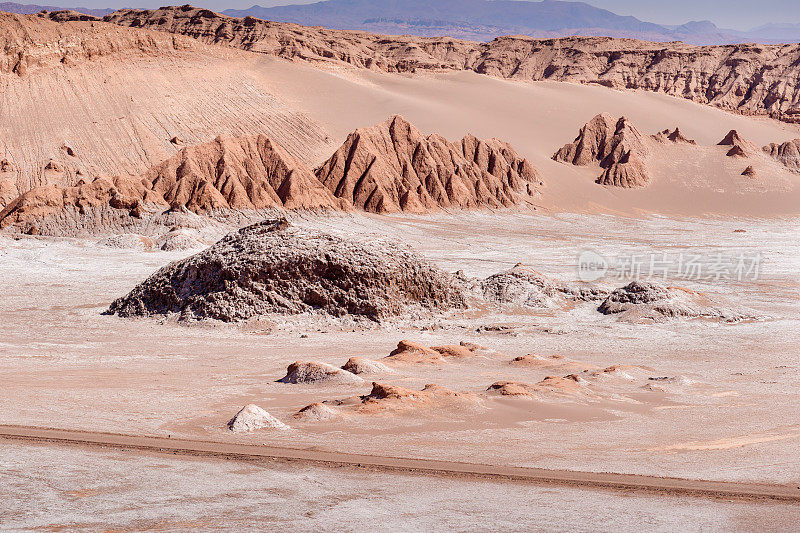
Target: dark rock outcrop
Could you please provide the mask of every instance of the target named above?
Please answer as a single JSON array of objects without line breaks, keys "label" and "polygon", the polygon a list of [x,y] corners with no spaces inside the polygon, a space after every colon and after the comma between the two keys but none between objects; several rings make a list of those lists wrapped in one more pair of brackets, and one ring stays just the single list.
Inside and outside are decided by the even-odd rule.
[{"label": "dark rock outcrop", "polygon": [[275,313],[292,314],[315,312],[336,316],[353,315],[378,320],[410,311],[457,308],[466,306],[464,296],[449,274],[442,272],[408,248],[387,242],[363,242],[348,240],[320,232],[292,226],[283,218],[255,224],[236,231],[202,252],[164,267],[131,291],[128,295],[113,302],[108,312],[126,317],[177,314],[183,319],[215,319],[223,321],[240,321],[259,315]]}]

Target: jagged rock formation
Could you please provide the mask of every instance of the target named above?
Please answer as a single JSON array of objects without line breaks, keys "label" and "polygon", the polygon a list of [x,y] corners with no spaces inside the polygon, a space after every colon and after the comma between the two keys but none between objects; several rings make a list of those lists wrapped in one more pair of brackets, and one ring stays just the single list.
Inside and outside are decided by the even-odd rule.
[{"label": "jagged rock formation", "polygon": [[484,298],[493,303],[517,305],[532,308],[546,308],[561,307],[569,302],[602,300],[608,295],[607,291],[592,286],[577,284],[566,284],[547,277],[529,267],[522,264],[517,264],[511,269],[491,276],[480,282],[480,289]]},{"label": "jagged rock formation", "polygon": [[99,177],[89,184],[81,180],[76,186],[63,188],[56,185],[51,185],[35,188],[9,202],[0,212],[0,228],[16,225],[26,232],[35,227],[39,221],[71,209],[83,215],[93,208],[108,207],[135,217],[140,216],[143,201],[163,205],[167,204],[139,181],[125,177],[109,178]]},{"label": "jagged rock formation", "polygon": [[347,204],[336,198],[318,182],[311,171],[264,135],[236,137],[219,137],[211,142],[185,148],[172,157],[148,171],[140,178],[126,177],[98,178],[89,184],[82,181],[74,187],[62,187],[51,185],[36,188],[11,201],[0,213],[0,227],[17,225],[23,228],[34,226],[39,221],[70,208],[76,209],[83,214],[91,208],[108,207],[139,217],[146,205],[184,207],[196,213],[205,213],[223,209],[252,210],[276,207],[291,209],[348,209]]},{"label": "jagged rock formation", "polygon": [[282,430],[290,429],[288,426],[276,418],[260,407],[254,404],[249,404],[241,409],[227,424],[228,429],[234,432],[248,432],[262,428],[268,428]]},{"label": "jagged rock formation", "polygon": [[764,152],[780,162],[789,169],[800,173],[800,139],[795,139],[780,144],[773,143],[763,148]]},{"label": "jagged rock formation", "polygon": [[674,143],[697,145],[697,142],[684,136],[680,129],[676,127],[674,131],[670,131],[669,129],[666,129],[653,136],[653,138],[660,142],[666,142],[668,141]]},{"label": "jagged rock formation", "polygon": [[726,156],[744,158],[754,155],[760,152],[760,149],[752,142],[744,138],[735,130],[731,130],[718,144],[718,146],[731,147],[726,154]]},{"label": "jagged rock formation", "polygon": [[400,116],[393,116],[386,121],[370,128],[356,130],[327,162],[316,171],[317,178],[335,195],[366,211],[381,213],[407,212],[420,213],[439,207],[449,208],[508,207],[527,202],[543,184],[537,171],[527,160],[519,156],[509,144],[495,139],[483,141],[469,135],[454,144],[436,134],[425,136]]},{"label": "jagged rock formation", "polygon": [[284,219],[261,222],[238,230],[202,252],[164,267],[131,291],[128,295],[113,302],[108,312],[126,317],[179,314],[181,319],[215,319],[223,321],[237,321],[272,313],[295,314],[307,312],[317,312],[335,316],[353,315],[377,320],[411,311],[465,307],[464,295],[449,275],[439,270],[409,248],[385,241],[360,242],[292,226]]},{"label": "jagged rock formation", "polygon": [[606,315],[619,315],[622,320],[634,322],[651,321],[662,321],[668,318],[708,318],[732,322],[756,318],[756,317],[727,308],[704,294],[679,287],[668,287],[652,282],[634,281],[623,287],[613,291],[597,310]]},{"label": "jagged rock formation", "polygon": [[325,363],[300,361],[297,361],[288,366],[286,375],[278,381],[282,383],[300,384],[305,383],[348,383],[352,384],[363,383],[363,379],[349,371],[341,369]]},{"label": "jagged rock formation", "polygon": [[235,137],[219,137],[211,142],[185,148],[176,155],[153,168],[144,175],[144,179],[154,191],[171,205],[182,205],[195,212],[204,212],[216,209],[261,209],[271,207],[284,207],[288,209],[345,208],[346,204],[335,199],[317,180],[309,169],[264,135]]},{"label": "jagged rock formation", "polygon": [[121,10],[106,17],[107,21],[122,25],[148,28],[191,36],[212,43],[222,44],[291,59],[352,65],[356,67],[393,72],[412,72],[416,70],[468,70],[504,78],[592,83],[622,89],[636,89],[659,92],[745,114],[766,115],[789,122],[800,122],[800,45],[773,45],[743,44],[697,47],[678,42],[660,43],[602,37],[570,37],[554,39],[538,39],[521,36],[500,37],[488,43],[463,41],[447,37],[433,38],[376,35],[363,32],[332,30],[264,21],[249,17],[238,19],[187,6],[145,10]]},{"label": "jagged rock formation", "polygon": [[511,146],[498,140],[480,141],[469,135],[455,145],[436,135],[424,136],[401,117],[395,116],[380,125],[353,133],[339,150],[314,174],[306,166],[264,135],[232,137],[221,136],[211,142],[183,148],[176,154],[138,177],[97,178],[90,184],[82,180],[74,187],[61,187],[55,184],[36,188],[9,202],[0,213],[0,228],[15,224],[24,230],[67,209],[74,209],[83,214],[91,208],[112,208],[139,217],[147,205],[184,207],[195,213],[212,213],[223,210],[261,210],[270,208],[350,210],[352,206],[378,213],[406,211],[418,213],[441,207],[472,208],[520,205],[534,196],[543,181],[528,161],[518,156]]},{"label": "jagged rock formation", "polygon": [[553,157],[554,160],[582,166],[597,164],[605,171],[596,179],[597,183],[630,188],[646,186],[650,178],[644,162],[649,152],[643,140],[643,136],[625,117],[615,120],[611,115],[604,113],[595,117],[580,130],[579,134],[573,142],[559,149]]}]

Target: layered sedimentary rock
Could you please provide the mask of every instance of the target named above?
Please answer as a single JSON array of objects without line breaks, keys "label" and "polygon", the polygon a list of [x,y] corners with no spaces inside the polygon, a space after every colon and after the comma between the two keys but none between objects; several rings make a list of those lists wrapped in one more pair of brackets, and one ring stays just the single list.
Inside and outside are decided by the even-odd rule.
[{"label": "layered sedimentary rock", "polygon": [[229,235],[203,252],[164,267],[132,290],[128,295],[113,302],[108,312],[124,316],[144,316],[178,314],[181,319],[215,319],[223,321],[237,321],[272,313],[293,314],[313,312],[336,316],[353,315],[376,320],[413,311],[438,310],[465,307],[464,296],[449,274],[444,273],[408,248],[384,241],[359,242],[292,226],[283,218],[248,226]]},{"label": "layered sedimentary rock", "polygon": [[393,72],[412,72],[416,70],[468,70],[504,78],[592,83],[623,89],[638,89],[659,92],[742,113],[766,115],[789,122],[800,122],[800,45],[775,45],[743,44],[697,47],[678,42],[660,43],[601,37],[572,37],[552,39],[538,39],[521,36],[501,37],[485,43],[458,40],[447,37],[427,38],[407,36],[384,36],[361,32],[335,30],[264,21],[250,17],[239,19],[220,15],[207,10],[183,6],[148,11],[121,10],[106,17],[107,21],[122,25],[148,28],[191,36],[212,43],[222,44],[291,59],[352,65],[356,67]]},{"label": "layered sedimentary rock", "polygon": [[649,153],[642,134],[624,117],[615,120],[611,115],[604,113],[595,117],[582,128],[574,141],[559,149],[553,157],[554,160],[581,166],[598,165],[604,170],[596,181],[600,184],[630,188],[646,186],[649,182],[650,177],[645,164],[645,159]]},{"label": "layered sedimentary rock", "polygon": [[793,171],[800,172],[800,138],[782,143],[773,143],[763,148],[766,153]]},{"label": "layered sedimentary rock", "polygon": [[77,62],[112,55],[124,55],[131,52],[142,52],[154,55],[168,55],[180,50],[196,48],[197,44],[181,36],[170,37],[154,32],[136,32],[106,24],[91,16],[69,16],[70,11],[36,15],[19,15],[0,12],[0,74],[12,74],[23,76],[34,70],[61,65],[69,65]]},{"label": "layered sedimentary rock", "polygon": [[530,162],[519,156],[509,144],[495,139],[484,141],[469,135],[454,144],[437,134],[425,136],[400,116],[394,116],[379,125],[354,131],[331,158],[316,171],[317,178],[335,195],[364,210],[379,213],[409,212],[419,213],[440,207],[447,208],[506,207],[523,204],[537,194],[537,189],[543,185],[541,178]]}]

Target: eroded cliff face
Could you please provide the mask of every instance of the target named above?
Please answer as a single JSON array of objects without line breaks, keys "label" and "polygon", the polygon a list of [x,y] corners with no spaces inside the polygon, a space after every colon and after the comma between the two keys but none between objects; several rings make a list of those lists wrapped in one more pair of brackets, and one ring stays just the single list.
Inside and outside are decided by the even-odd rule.
[{"label": "eroded cliff face", "polygon": [[165,36],[155,32],[132,32],[101,21],[88,15],[72,16],[70,11],[36,15],[19,15],[0,12],[0,75],[11,74],[22,76],[33,70],[62,65],[69,65],[82,61],[115,54],[119,55],[131,52],[158,55],[166,55],[196,47],[192,40],[181,36]]},{"label": "eroded cliff face", "polygon": [[498,38],[486,44],[441,37],[384,36],[361,32],[335,30],[264,21],[250,17],[239,19],[220,15],[208,10],[184,6],[147,11],[122,9],[104,19],[119,25],[148,28],[195,37],[207,42],[227,45],[295,60],[349,64],[355,67],[394,72],[412,72],[416,70],[468,70],[499,77],[533,81],[544,80],[597,84],[620,89],[638,89],[659,92],[745,114],[766,115],[788,122],[800,123],[800,45],[770,45],[748,44],[696,47],[679,42],[661,43],[599,37],[575,37],[552,39],[537,39],[519,36]]}]

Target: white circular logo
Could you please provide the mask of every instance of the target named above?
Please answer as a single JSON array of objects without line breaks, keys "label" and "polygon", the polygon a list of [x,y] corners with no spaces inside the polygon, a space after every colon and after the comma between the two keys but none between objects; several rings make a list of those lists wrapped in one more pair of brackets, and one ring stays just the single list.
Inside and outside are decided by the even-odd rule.
[{"label": "white circular logo", "polygon": [[597,252],[591,251],[583,251],[578,258],[578,278],[583,282],[595,281],[603,277],[606,273],[608,269],[608,262],[606,258]]}]

